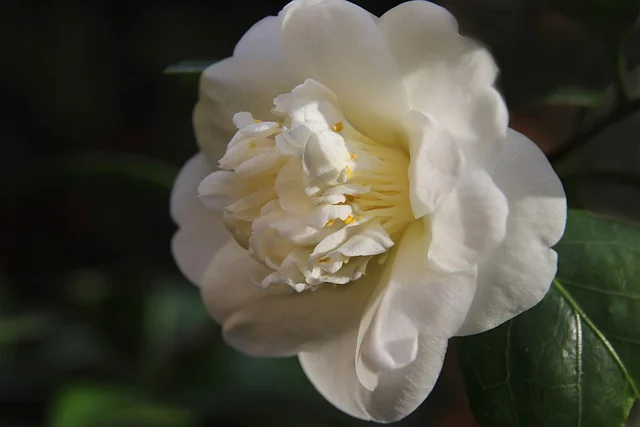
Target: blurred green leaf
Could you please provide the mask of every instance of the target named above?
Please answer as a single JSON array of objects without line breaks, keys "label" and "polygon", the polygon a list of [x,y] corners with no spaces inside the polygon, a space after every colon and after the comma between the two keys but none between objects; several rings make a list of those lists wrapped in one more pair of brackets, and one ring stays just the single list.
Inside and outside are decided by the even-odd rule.
[{"label": "blurred green leaf", "polygon": [[201,61],[191,60],[186,60],[173,65],[168,66],[164,71],[164,74],[168,75],[183,74],[199,74],[203,72],[206,68],[217,61],[215,60],[205,60]]},{"label": "blurred green leaf", "polygon": [[592,108],[601,105],[604,99],[604,95],[602,91],[591,91],[572,88],[563,88],[549,94],[542,100],[545,104],[562,105],[583,107]]},{"label": "blurred green leaf", "polygon": [[212,323],[201,300],[197,289],[185,283],[180,283],[181,287],[176,284],[172,286],[159,284],[157,289],[146,301],[143,330],[146,338],[148,355],[146,363],[150,365],[158,364],[157,368],[161,368],[163,363],[167,362],[176,352],[180,351],[180,346],[204,323]]},{"label": "blurred green leaf", "polygon": [[615,47],[628,35],[637,18],[640,11],[640,0],[552,0],[553,4],[563,13],[582,23],[588,29],[606,42]]},{"label": "blurred green leaf", "polygon": [[111,175],[120,176],[152,184],[167,189],[171,189],[178,170],[174,166],[157,159],[129,154],[113,152],[99,152],[80,152],[69,155],[61,159],[55,167],[60,173],[78,175]]},{"label": "blurred green leaf", "polygon": [[96,151],[77,151],[48,159],[44,162],[36,162],[30,167],[24,168],[12,176],[3,186],[4,192],[15,197],[39,189],[44,184],[48,184],[52,181],[81,177],[100,176],[108,176],[124,178],[159,187],[170,191],[178,171],[176,167],[163,161],[153,158],[125,153]]},{"label": "blurred green leaf", "polygon": [[620,427],[628,415],[635,399],[640,397],[640,255],[640,230],[616,221],[579,211],[570,212],[566,234],[556,247],[559,257],[558,273],[549,293],[539,305],[492,331],[458,340],[459,355],[466,381],[471,407],[482,426],[543,426]]},{"label": "blurred green leaf", "polygon": [[51,320],[50,316],[40,313],[26,313],[13,316],[0,318],[0,347],[13,344],[20,341],[41,337],[50,332]]},{"label": "blurred green leaf", "polygon": [[62,389],[53,404],[50,421],[50,427],[117,427],[121,426],[134,427],[186,427],[193,425],[194,417],[186,410],[163,403],[156,403],[144,398],[138,392],[123,387],[105,384],[77,383],[68,386]]},{"label": "blurred green leaf", "polygon": [[67,284],[66,289],[68,294],[78,305],[87,307],[96,306],[106,301],[113,291],[109,282],[108,278],[104,272],[94,268],[92,269],[87,268],[74,271],[70,273],[67,279]]},{"label": "blurred green leaf", "polygon": [[596,183],[607,184],[619,186],[628,186],[637,187],[640,191],[640,174],[635,175],[631,174],[608,171],[587,171],[583,172],[579,172],[565,173],[560,176],[565,185],[579,184],[582,185],[592,185]]}]

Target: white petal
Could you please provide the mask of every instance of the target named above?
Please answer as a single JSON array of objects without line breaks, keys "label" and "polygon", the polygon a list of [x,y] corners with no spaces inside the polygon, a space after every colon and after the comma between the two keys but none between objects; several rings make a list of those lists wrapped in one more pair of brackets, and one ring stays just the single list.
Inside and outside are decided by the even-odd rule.
[{"label": "white petal", "polygon": [[197,285],[201,285],[203,275],[214,254],[230,237],[224,226],[220,215],[208,209],[198,197],[196,189],[200,181],[209,173],[210,169],[204,156],[199,154],[188,161],[178,175],[171,196],[171,211],[173,219],[180,227],[172,239],[172,252],[178,266],[184,275],[192,282]]},{"label": "white petal", "polygon": [[213,171],[209,165],[205,156],[201,154],[197,154],[188,161],[182,168],[177,176],[172,190],[170,202],[170,210],[172,218],[176,224],[181,225],[187,224],[195,217],[206,217],[212,213],[204,206],[197,193],[199,183]]},{"label": "white petal", "polygon": [[412,412],[421,404],[431,391],[440,373],[447,345],[446,339],[423,336],[419,337],[417,352],[414,362],[400,370],[382,373],[378,386],[374,391],[369,391],[361,385],[355,372],[354,359],[357,332],[355,331],[338,337],[315,352],[303,352],[299,354],[300,363],[305,373],[316,388],[329,402],[347,414],[361,419],[387,423],[400,420]]},{"label": "white petal", "polygon": [[557,255],[551,248],[563,235],[566,219],[566,201],[561,182],[539,148],[525,136],[510,130],[507,140],[493,176],[494,181],[506,196],[509,206],[509,213],[506,238],[492,256],[479,266],[478,289],[467,319],[459,334],[464,335],[482,332],[497,326],[538,303],[546,293],[555,275],[557,266]]},{"label": "white petal", "polygon": [[410,199],[412,210],[416,219],[432,213],[438,205],[452,190],[460,177],[462,166],[462,157],[455,139],[449,132],[429,117],[418,111],[412,110],[407,114],[406,123],[409,133],[410,163],[409,169]]},{"label": "white petal", "polygon": [[280,17],[274,16],[268,16],[257,22],[244,34],[236,45],[233,52],[233,56],[240,57],[264,57],[274,59],[283,60],[281,41],[281,21]]},{"label": "white petal", "polygon": [[258,217],[261,210],[267,203],[276,197],[275,191],[271,188],[267,187],[268,188],[261,189],[244,196],[230,205],[226,206],[226,210],[232,213],[236,218],[248,221],[253,221]]},{"label": "white petal", "polygon": [[212,65],[203,72],[200,81],[200,99],[195,108],[193,117],[195,134],[199,147],[209,160],[210,164],[215,164],[221,157],[229,141],[236,131],[232,119],[237,112],[249,112],[261,120],[269,120],[272,116],[270,112],[273,105],[273,100],[278,94],[290,91],[296,85],[279,61],[267,58],[241,57],[230,57]]},{"label": "white petal", "polygon": [[392,247],[394,243],[380,224],[374,221],[369,221],[358,228],[358,232],[350,238],[343,244],[336,251],[345,256],[351,257],[358,256],[378,255],[385,252]]},{"label": "white petal", "polygon": [[433,116],[453,133],[464,138],[492,138],[505,135],[508,124],[508,113],[503,100],[493,87],[497,72],[497,67],[488,51],[469,40],[459,35],[456,20],[443,8],[427,1],[414,1],[401,4],[381,16],[378,24],[381,32],[396,60],[402,73],[411,108]]},{"label": "white petal", "polygon": [[204,205],[210,210],[220,212],[235,201],[235,197],[239,194],[238,191],[239,182],[235,173],[227,171],[215,171],[202,180],[197,187],[197,193],[200,198],[199,202]]},{"label": "white petal", "polygon": [[345,226],[330,234],[317,245],[311,255],[311,257],[317,257],[321,258],[328,253],[335,250],[343,244],[350,238],[359,232],[360,228],[360,224],[356,221]]},{"label": "white petal", "polygon": [[304,147],[303,160],[305,170],[313,180],[317,180],[321,182],[335,181],[340,176],[351,161],[350,153],[347,149],[344,139],[338,134],[329,130],[326,130],[312,134]]},{"label": "white petal", "polygon": [[454,273],[442,273],[431,268],[427,259],[428,237],[421,222],[416,221],[406,230],[397,250],[390,261],[390,271],[382,275],[377,296],[370,302],[360,327],[357,366],[359,376],[364,386],[372,390],[376,387],[381,372],[400,369],[413,362],[417,353],[420,333],[447,339],[456,333],[465,319],[475,291],[476,269]]},{"label": "white petal", "polygon": [[509,214],[509,208],[505,196],[485,171],[478,169],[467,173],[461,180],[456,189],[449,194],[439,206],[431,217],[425,217],[425,221],[431,228],[432,241],[429,250],[429,260],[441,270],[451,272],[467,270],[487,257],[502,241],[506,234],[507,218]]},{"label": "white petal", "polygon": [[214,319],[222,325],[225,339],[238,350],[257,356],[289,356],[303,350],[314,350],[328,340],[356,327],[372,288],[364,278],[347,286],[335,288],[325,287],[312,292],[285,294],[274,294],[258,289],[255,284],[273,271],[252,259],[249,254],[234,242],[228,242],[217,254],[207,271],[202,289],[203,298]]},{"label": "white petal", "polygon": [[179,229],[173,237],[172,242],[172,253],[181,272],[193,283],[198,286],[201,286],[205,272],[215,254],[232,236],[225,227],[220,214],[216,215],[212,215],[208,222],[196,222],[184,226]]},{"label": "white petal", "polygon": [[299,245],[312,245],[317,243],[331,233],[330,227],[318,229],[308,226],[305,217],[288,214],[284,210],[280,210],[269,214],[270,226],[274,228],[284,237]]},{"label": "white petal", "polygon": [[286,164],[282,168],[278,174],[275,183],[275,189],[279,199],[280,206],[287,212],[295,214],[303,214],[309,212],[314,206],[304,192],[305,178],[303,174],[301,163],[298,158],[293,158]]},{"label": "white petal", "polygon": [[330,88],[339,98],[341,107],[348,121],[364,134],[381,141],[394,141],[398,139],[398,125],[408,108],[407,96],[397,66],[382,37],[372,16],[365,10],[349,2],[333,0],[316,2],[296,2],[281,12],[283,21],[282,42],[285,60],[292,71],[300,79],[312,78]]},{"label": "white petal", "polygon": [[272,174],[277,173],[277,167],[282,164],[282,158],[275,150],[271,149],[272,150],[267,149],[263,153],[255,155],[254,157],[248,159],[239,166],[236,171],[239,176],[239,179],[243,179],[254,178],[261,179],[259,175]]}]

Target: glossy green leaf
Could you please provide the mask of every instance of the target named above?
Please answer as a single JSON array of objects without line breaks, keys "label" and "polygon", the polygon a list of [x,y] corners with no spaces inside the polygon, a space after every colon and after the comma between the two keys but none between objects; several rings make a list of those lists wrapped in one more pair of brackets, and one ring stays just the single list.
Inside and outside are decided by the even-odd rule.
[{"label": "glossy green leaf", "polygon": [[471,406],[481,426],[510,427],[620,427],[627,417],[635,399],[640,397],[640,229],[588,213],[576,211],[570,213],[566,233],[556,248],[559,255],[558,273],[548,294],[539,305],[494,330],[479,335],[457,339],[459,356],[466,382]]}]

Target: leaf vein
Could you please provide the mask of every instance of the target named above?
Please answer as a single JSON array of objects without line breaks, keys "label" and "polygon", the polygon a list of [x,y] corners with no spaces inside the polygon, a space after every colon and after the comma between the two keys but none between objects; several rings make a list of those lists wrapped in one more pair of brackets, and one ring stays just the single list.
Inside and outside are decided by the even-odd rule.
[{"label": "leaf vein", "polygon": [[631,299],[635,299],[640,300],[640,294],[620,292],[601,289],[585,285],[579,284],[562,278],[561,282],[565,285],[572,287],[586,290],[607,295],[623,297]]},{"label": "leaf vein", "polygon": [[578,313],[574,311],[576,324],[576,378],[576,388],[578,400],[577,408],[578,410],[578,427],[582,426],[583,398],[582,382],[583,370],[583,347],[582,324],[581,318]]},{"label": "leaf vein", "polygon": [[609,334],[607,334],[608,338],[611,340],[627,343],[636,345],[640,345],[640,341],[638,340],[616,336]]},{"label": "leaf vein", "polygon": [[624,376],[629,383],[636,397],[640,398],[640,392],[636,384],[615,350],[613,346],[600,330],[591,320],[582,309],[578,303],[573,298],[558,279],[554,279],[553,283],[556,288],[566,300],[569,304],[574,312],[585,322],[603,344],[621,370]]},{"label": "leaf vein", "polygon": [[507,388],[511,401],[511,406],[515,422],[516,427],[519,427],[519,422],[518,413],[516,407],[515,395],[512,388],[511,383],[511,360],[510,356],[511,350],[511,341],[512,329],[514,321],[510,321],[508,325],[507,332],[505,361],[506,365],[507,376],[506,381]]}]

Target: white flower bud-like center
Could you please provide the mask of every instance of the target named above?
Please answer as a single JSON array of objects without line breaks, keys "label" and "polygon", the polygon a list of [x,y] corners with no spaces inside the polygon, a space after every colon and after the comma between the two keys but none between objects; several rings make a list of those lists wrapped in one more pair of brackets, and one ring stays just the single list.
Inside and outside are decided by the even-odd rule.
[{"label": "white flower bud-like center", "polygon": [[368,262],[378,255],[380,263],[402,230],[413,218],[409,200],[408,155],[399,148],[377,142],[361,134],[348,123],[339,108],[337,96],[327,88],[314,80],[307,80],[289,93],[278,96],[274,101],[275,107],[272,111],[279,121],[259,121],[247,112],[237,113],[233,119],[238,131],[229,143],[225,155],[219,162],[220,169],[204,179],[197,190],[204,202],[213,209],[224,208],[224,223],[241,246],[247,248],[254,258],[274,271],[258,284],[264,288],[287,285],[298,291],[316,288],[325,283],[341,285],[360,278],[364,274]]}]

